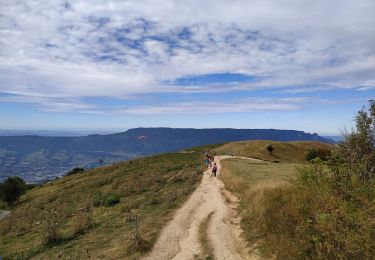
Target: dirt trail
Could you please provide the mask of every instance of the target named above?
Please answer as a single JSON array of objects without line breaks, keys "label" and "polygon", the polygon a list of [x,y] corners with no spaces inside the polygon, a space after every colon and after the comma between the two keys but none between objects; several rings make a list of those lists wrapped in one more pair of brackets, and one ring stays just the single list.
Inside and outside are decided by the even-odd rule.
[{"label": "dirt trail", "polygon": [[10,214],[10,212],[9,211],[1,210],[0,211],[0,222],[2,220]]},{"label": "dirt trail", "polygon": [[[249,253],[245,243],[240,236],[241,231],[235,209],[237,205],[235,197],[225,190],[223,182],[218,178],[210,177],[210,169],[204,173],[201,184],[184,205],[178,210],[170,223],[165,227],[149,255],[143,259],[183,259],[183,260],[204,258],[203,246],[201,244],[199,230],[200,224],[206,220],[210,213],[213,213],[207,226],[206,235],[209,244],[213,251],[214,259],[259,259],[256,253]],[[230,156],[217,156],[215,160],[218,166],[218,177],[221,172],[220,160],[232,157]]]}]

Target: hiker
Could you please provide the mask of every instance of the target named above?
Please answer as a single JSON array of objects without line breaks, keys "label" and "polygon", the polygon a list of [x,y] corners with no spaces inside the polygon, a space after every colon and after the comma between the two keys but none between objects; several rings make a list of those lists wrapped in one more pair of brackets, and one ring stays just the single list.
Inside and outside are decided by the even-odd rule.
[{"label": "hiker", "polygon": [[209,167],[209,159],[207,158],[206,157],[205,162],[206,167]]},{"label": "hiker", "polygon": [[215,162],[213,165],[212,172],[213,176],[216,177],[217,170],[217,166]]}]

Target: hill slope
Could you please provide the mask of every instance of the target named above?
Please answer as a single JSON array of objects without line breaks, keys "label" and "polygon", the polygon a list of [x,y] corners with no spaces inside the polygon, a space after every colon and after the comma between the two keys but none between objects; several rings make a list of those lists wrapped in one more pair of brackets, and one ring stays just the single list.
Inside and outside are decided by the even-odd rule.
[{"label": "hill slope", "polygon": [[181,205],[195,188],[201,177],[200,168],[202,161],[202,154],[208,147],[201,147],[185,152],[165,154],[128,161],[65,177],[45,184],[28,192],[22,197],[19,205],[11,209],[13,213],[0,223],[0,256],[6,259],[57,259],[59,254],[64,259],[85,259],[89,257],[111,259],[136,259],[153,244],[161,228],[171,216],[174,210]]},{"label": "hill slope", "polygon": [[0,181],[2,177],[21,174],[24,179],[31,182],[37,182],[44,179],[50,179],[62,175],[74,167],[84,167],[89,168],[142,156],[181,150],[191,147],[203,145],[245,140],[303,141],[317,141],[329,143],[333,141],[321,137],[316,134],[310,134],[299,131],[291,130],[257,129],[183,129],[161,128],[135,128],[122,133],[103,135],[92,135],[81,137],[12,136],[0,136]]},{"label": "hill slope", "polygon": [[[26,193],[21,199],[20,204],[11,209],[12,214],[0,223],[0,256],[11,259],[40,258],[55,259],[60,253],[65,258],[73,258],[80,259],[91,256],[113,259],[125,258],[136,259],[153,245],[162,227],[170,220],[175,209],[179,208],[192,192],[200,181],[201,177],[199,174],[204,151],[209,148],[226,153],[229,148],[245,155],[250,156],[243,147],[244,144],[261,154],[267,141],[229,143],[220,147],[216,146],[199,147],[183,152],[165,154],[133,160],[91,170],[86,172],[65,177],[45,184]],[[310,148],[325,144],[310,142],[293,142],[291,143],[274,143],[279,158],[286,158],[297,151],[306,151]],[[134,240],[136,226],[141,239]],[[277,167],[283,167],[284,163],[276,164],[269,163]],[[117,205],[115,199],[118,194],[120,201]],[[136,215],[139,221],[134,221]],[[56,239],[51,241],[51,236]]]},{"label": "hill slope", "polygon": [[[335,147],[333,145],[319,142],[283,142],[267,141],[262,140],[258,141],[250,141],[234,142],[226,144],[214,150],[219,154],[228,154],[232,152],[236,155],[239,156],[249,157],[263,160],[270,161],[276,160],[281,162],[296,163],[306,163],[306,155],[309,150],[314,148],[317,149],[326,149],[331,150]],[[267,150],[267,146],[272,144],[274,150],[271,155]]]}]

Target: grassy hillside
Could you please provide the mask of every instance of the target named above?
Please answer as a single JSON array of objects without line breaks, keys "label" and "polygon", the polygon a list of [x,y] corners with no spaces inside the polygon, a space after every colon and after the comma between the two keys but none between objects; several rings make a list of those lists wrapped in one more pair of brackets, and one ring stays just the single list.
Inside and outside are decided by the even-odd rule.
[{"label": "grassy hillside", "polygon": [[65,177],[51,182],[27,192],[21,199],[20,204],[11,209],[13,213],[0,224],[0,256],[6,259],[55,259],[59,257],[63,259],[83,259],[90,258],[121,259],[125,258],[136,259],[151,247],[163,225],[171,218],[173,211],[182,204],[200,181],[202,154],[206,147],[192,149],[188,152],[166,154],[124,162]]},{"label": "grassy hillside", "polygon": [[[235,193],[241,199],[239,209],[244,236],[251,245],[255,245],[265,256],[277,259],[374,259],[375,251],[375,222],[373,217],[375,213],[375,182],[373,175],[364,179],[363,175],[371,172],[374,166],[375,153],[372,141],[368,147],[361,135],[355,132],[351,137],[335,149],[330,159],[326,162],[315,160],[308,164],[304,159],[309,148],[331,148],[322,144],[305,142],[279,143],[271,142],[275,149],[272,155],[266,151],[266,147],[270,142],[264,141],[231,143],[218,148],[217,152],[224,153],[233,152],[237,155],[252,156],[271,161],[263,162],[240,159],[229,159],[222,162],[223,168],[222,177],[227,187]],[[282,161],[279,163],[271,163],[274,159]]]},{"label": "grassy hillside", "polygon": [[[307,163],[305,158],[307,153],[310,149],[332,149],[334,146],[316,142],[282,142],[260,141],[246,141],[226,144],[216,149],[218,154],[226,154],[232,152],[236,155],[261,159],[267,161],[250,160],[233,158],[222,161],[222,178],[227,188],[240,198],[239,213],[241,217],[241,226],[244,231],[243,235],[250,244],[258,244],[260,250],[265,254],[272,255],[271,246],[267,237],[273,233],[265,232],[262,228],[269,219],[265,214],[265,210],[269,209],[271,206],[265,198],[267,193],[274,190],[285,189],[291,185],[297,178],[298,174],[298,169]],[[268,152],[266,147],[271,143],[274,148],[272,154]],[[274,163],[275,160],[280,162]],[[282,241],[277,242],[282,244]]]},{"label": "grassy hillside", "polygon": [[[136,259],[150,249],[161,229],[171,217],[173,213],[186,199],[200,181],[200,170],[203,152],[209,147],[199,147],[185,152],[164,154],[120,163],[65,177],[51,182],[27,192],[21,199],[20,204],[11,209],[13,213],[5,220],[0,223],[0,255],[6,259],[53,259],[59,257],[63,259],[75,259],[96,258],[117,259],[121,258]],[[299,163],[303,163],[307,151],[312,148],[333,147],[328,145],[314,142],[288,142],[249,141],[226,144],[221,146],[210,146],[219,154],[234,153],[241,156],[261,158],[270,162],[256,162],[248,160],[232,159],[223,162],[224,168],[223,178],[227,186],[242,198],[241,210],[244,231],[252,229],[252,220],[244,203],[256,203],[254,194],[262,193],[264,189],[286,183],[295,178],[295,166]],[[274,150],[271,155],[265,148],[272,142]],[[247,238],[252,239],[254,234],[248,233]],[[276,159],[279,163],[273,163]]]},{"label": "grassy hillside", "polygon": [[[228,154],[232,152],[237,156],[241,156],[255,158],[270,161],[276,160],[281,162],[296,163],[305,163],[306,155],[309,149],[333,149],[334,146],[329,144],[317,142],[300,141],[290,142],[281,142],[257,140],[258,141],[244,141],[238,142],[228,143],[216,149],[217,154]],[[267,146],[271,144],[275,150],[271,154],[267,150]]]}]

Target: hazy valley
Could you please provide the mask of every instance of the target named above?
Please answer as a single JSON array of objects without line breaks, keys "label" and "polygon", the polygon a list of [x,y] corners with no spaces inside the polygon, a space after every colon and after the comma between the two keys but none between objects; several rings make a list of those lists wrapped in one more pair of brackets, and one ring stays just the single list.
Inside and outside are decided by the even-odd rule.
[{"label": "hazy valley", "polygon": [[55,137],[30,135],[20,136],[0,136],[0,181],[7,177],[16,175],[31,183],[39,183],[62,176],[75,167],[81,167],[88,169],[99,166],[108,165],[120,161],[156,154],[175,151],[195,146],[245,140],[304,141],[317,141],[329,143],[333,143],[332,139],[327,139],[315,134],[305,133],[301,131],[265,129],[183,129],[161,128],[139,128],[116,134],[67,137]]}]

